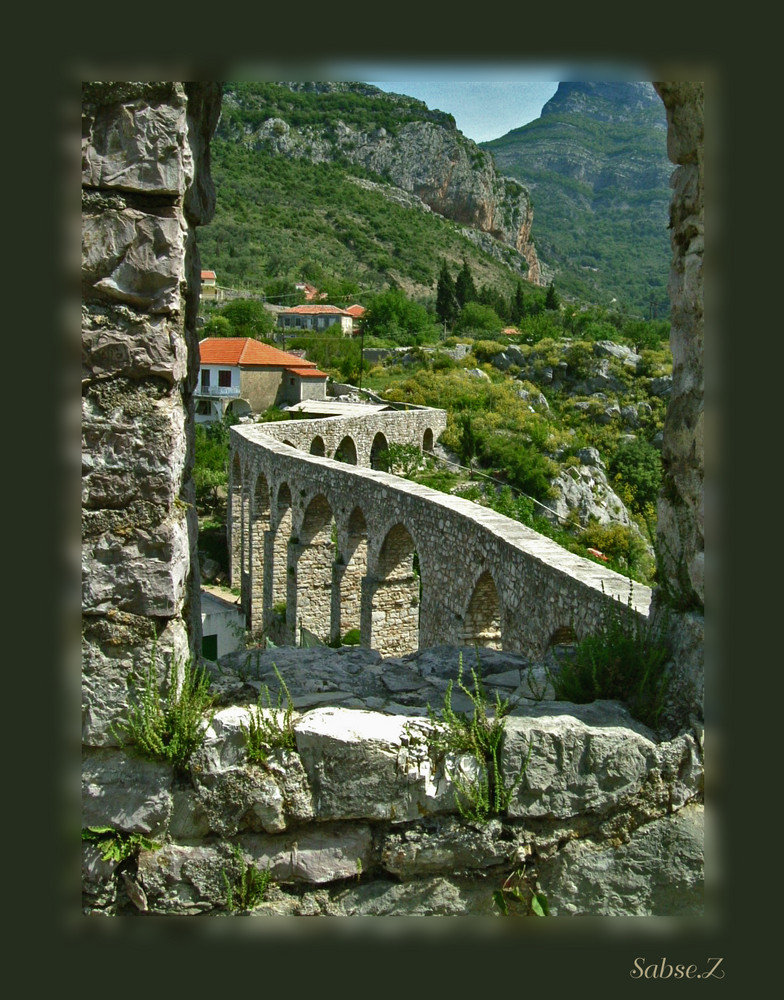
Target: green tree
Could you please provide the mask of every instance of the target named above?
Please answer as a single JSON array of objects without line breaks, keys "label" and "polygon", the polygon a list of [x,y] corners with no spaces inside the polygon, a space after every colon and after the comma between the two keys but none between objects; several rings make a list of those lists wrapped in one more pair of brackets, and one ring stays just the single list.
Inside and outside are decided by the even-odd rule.
[{"label": "green tree", "polygon": [[648,504],[656,504],[662,480],[662,468],[660,452],[652,445],[643,439],[637,439],[620,446],[609,463],[609,470],[613,479],[629,486],[633,497],[629,504],[635,512],[642,513]]},{"label": "green tree", "polygon": [[461,309],[469,302],[477,301],[478,294],[470,268],[466,259],[464,258],[461,270],[458,274],[455,284],[455,294],[458,304]]},{"label": "green tree", "polygon": [[551,282],[548,287],[545,299],[545,308],[552,311],[560,309],[560,299],[556,291],[553,283]]},{"label": "green tree", "polygon": [[502,320],[492,308],[477,302],[469,302],[461,311],[454,330],[461,331],[471,331],[483,333],[497,333],[501,331],[504,325]]},{"label": "green tree", "polygon": [[235,336],[232,325],[228,318],[222,315],[213,315],[204,325],[201,329],[203,337],[230,337]]},{"label": "green tree", "polygon": [[441,268],[437,282],[436,295],[436,311],[439,321],[451,327],[457,318],[459,307],[456,294],[455,284],[445,260],[442,260]]},{"label": "green tree", "polygon": [[411,300],[401,290],[391,289],[372,297],[363,318],[364,327],[367,334],[395,342],[403,346],[415,345],[437,339],[438,332],[433,323],[431,315],[424,306]]},{"label": "green tree", "polygon": [[510,319],[513,324],[518,325],[525,314],[525,298],[522,283],[518,280],[515,291],[510,303]]},{"label": "green tree", "polygon": [[264,339],[274,330],[275,322],[270,312],[264,308],[263,302],[256,299],[236,299],[227,303],[220,309],[220,316],[228,320],[233,330],[232,336],[239,337],[249,337],[255,339]]}]

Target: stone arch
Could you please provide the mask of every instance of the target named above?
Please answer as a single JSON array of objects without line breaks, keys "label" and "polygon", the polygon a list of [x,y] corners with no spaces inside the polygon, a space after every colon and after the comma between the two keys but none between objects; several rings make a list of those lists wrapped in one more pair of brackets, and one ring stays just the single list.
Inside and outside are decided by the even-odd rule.
[{"label": "stone arch", "polygon": [[238,418],[248,416],[252,414],[252,408],[250,404],[247,400],[238,398],[228,401],[226,408],[226,414],[230,414]]},{"label": "stone arch", "polygon": [[475,585],[464,616],[463,635],[463,644],[498,649],[502,648],[501,610],[498,592],[492,574],[486,570],[479,576]]},{"label": "stone arch", "polygon": [[336,449],[334,457],[336,461],[343,462],[347,464],[358,465],[357,449],[354,440],[350,435],[346,435],[341,441]]},{"label": "stone arch", "polygon": [[324,440],[320,435],[316,435],[313,439],[310,446],[310,454],[321,457],[326,456],[326,450]]},{"label": "stone arch", "polygon": [[428,428],[424,431],[422,448],[425,453],[430,453],[433,451],[434,443],[434,436],[431,428]]},{"label": "stone arch", "polygon": [[290,543],[290,561],[295,570],[293,586],[288,591],[293,599],[293,614],[288,616],[289,627],[293,620],[297,630],[302,627],[327,643],[330,638],[332,614],[332,597],[333,565],[335,557],[335,522],[333,512],[328,500],[322,493],[311,499],[305,511],[298,539]]},{"label": "stone arch", "polygon": [[270,490],[264,473],[258,473],[251,498],[249,538],[250,542],[250,571],[249,606],[247,610],[247,625],[254,634],[260,633],[264,625],[263,599],[264,591],[265,536],[270,528]]},{"label": "stone arch", "polygon": [[[271,592],[272,614],[279,619],[284,619],[286,614],[288,569],[288,547],[292,524],[292,498],[289,486],[284,483],[278,488],[276,508],[276,522],[273,529],[271,580]],[[289,642],[294,637],[292,632]]]},{"label": "stone arch", "polygon": [[570,625],[557,627],[551,634],[543,652],[545,660],[558,663],[572,654],[578,638],[574,628]]},{"label": "stone arch", "polygon": [[380,459],[381,454],[387,450],[389,446],[387,439],[383,433],[380,431],[376,433],[371,446],[370,457],[370,468],[377,470],[382,470],[382,465]]},{"label": "stone arch", "polygon": [[242,467],[239,452],[235,451],[231,461],[228,506],[228,529],[230,545],[229,558],[229,567],[230,587],[239,588],[241,580],[242,552]]},{"label": "stone arch", "polygon": [[379,553],[376,578],[374,583],[371,604],[371,629],[370,644],[384,656],[401,655],[418,650],[419,642],[420,579],[416,567],[418,560],[414,539],[402,523],[398,523],[387,532]]},{"label": "stone arch", "polygon": [[363,511],[357,506],[350,514],[345,535],[344,550],[338,553],[336,566],[338,607],[333,638],[341,637],[354,628],[361,631],[361,602],[362,580],[367,572],[368,550],[368,529]]}]

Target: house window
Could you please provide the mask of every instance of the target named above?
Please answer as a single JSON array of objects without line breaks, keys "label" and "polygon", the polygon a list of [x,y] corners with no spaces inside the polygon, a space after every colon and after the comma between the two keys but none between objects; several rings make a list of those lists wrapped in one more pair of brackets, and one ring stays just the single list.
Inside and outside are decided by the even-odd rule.
[{"label": "house window", "polygon": [[294,386],[293,385],[295,384],[295,380],[292,376],[290,379],[290,385]]},{"label": "house window", "polygon": [[218,657],[218,637],[216,633],[211,635],[204,635],[202,639],[202,655],[205,660],[217,661]]},{"label": "house window", "polygon": [[201,384],[202,388],[208,388],[210,385],[210,371],[207,369],[201,369]]},{"label": "house window", "polygon": [[219,370],[218,375],[218,385],[221,387],[231,387],[231,370]]}]

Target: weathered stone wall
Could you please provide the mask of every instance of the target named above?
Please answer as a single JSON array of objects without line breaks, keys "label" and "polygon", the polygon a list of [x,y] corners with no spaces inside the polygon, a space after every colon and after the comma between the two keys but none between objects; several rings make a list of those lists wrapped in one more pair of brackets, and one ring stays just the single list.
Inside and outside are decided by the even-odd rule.
[{"label": "weathered stone wall", "polygon": [[215,207],[209,174],[209,140],[220,110],[219,84],[154,83],[85,83],[83,90],[82,168],[83,230],[82,283],[82,389],[83,739],[88,746],[113,743],[109,725],[126,708],[128,676],[134,668],[146,669],[154,642],[161,653],[185,657],[199,637],[198,575],[194,575],[197,524],[191,503],[191,395],[198,367],[195,327],[200,267],[190,227],[208,221]]},{"label": "weathered stone wall", "polygon": [[684,720],[692,713],[703,717],[704,659],[704,311],[703,253],[704,249],[704,84],[695,82],[664,82],[654,84],[667,110],[669,157],[676,166],[670,183],[673,189],[670,211],[671,242],[673,253],[669,285],[671,304],[672,391],[668,403],[663,436],[662,455],[664,478],[658,505],[657,564],[661,581],[654,601],[657,616],[668,614],[671,642],[675,650],[671,716]]},{"label": "weathered stone wall", "polygon": [[[361,582],[361,643],[390,656],[441,643],[459,645],[470,632],[480,641],[479,617],[505,648],[540,657],[556,631],[569,627],[579,639],[597,629],[609,601],[631,602],[636,613],[647,618],[651,591],[636,583],[631,592],[628,579],[568,551],[516,521],[458,497],[447,495],[389,474],[305,453],[272,438],[269,428],[282,440],[301,440],[306,447],[317,430],[332,443],[344,439],[349,421],[365,455],[380,418],[390,440],[393,425],[414,415],[407,413],[378,414],[364,430],[355,417],[232,427],[231,497],[263,496],[258,509],[269,513],[270,544],[258,547],[258,531],[248,503],[231,502],[230,550],[241,554],[243,607],[250,610],[244,596],[256,590],[258,577],[265,577],[262,619],[266,626],[285,577],[288,633],[293,639],[300,624],[327,640],[340,632],[333,611],[345,600],[343,594],[321,600],[324,616],[320,623],[315,616],[316,593],[338,581],[345,587],[357,582],[337,569],[355,544],[356,523],[363,523],[367,548],[367,570]],[[312,542],[307,526],[317,507],[322,528],[318,561],[311,553]],[[291,525],[282,526],[277,499],[283,491],[285,513],[291,513]],[[418,411],[414,433],[438,419]],[[414,550],[418,555],[419,581],[412,573]],[[286,559],[281,555],[291,532]],[[328,571],[329,559],[337,568]]]},{"label": "weathered stone wall", "polygon": [[[234,907],[245,866],[269,870],[272,880],[266,899],[251,911],[256,915],[501,915],[493,896],[504,887],[520,890],[521,900],[505,895],[511,913],[529,913],[532,890],[545,894],[552,916],[701,915],[703,907],[702,731],[698,727],[662,743],[615,701],[578,706],[538,699],[548,688],[542,670],[519,655],[487,650],[482,657],[483,684],[512,702],[499,764],[510,802],[504,813],[479,822],[463,819],[471,781],[482,773],[473,757],[428,751],[427,705],[442,706],[447,683],[456,679],[461,655],[467,669],[474,661],[474,651],[440,647],[403,659],[384,660],[369,650],[281,649],[228,656],[214,672],[214,688],[222,703],[186,773],[175,775],[170,767],[128,759],[113,749],[92,756],[84,772],[84,822],[149,836],[159,844],[122,864],[102,862],[95,846],[84,845],[84,906],[112,913],[218,914],[229,909],[227,882],[234,887]],[[277,696],[279,671],[294,703],[294,749],[271,751],[264,765],[249,761],[242,727],[249,725],[250,705],[262,683]],[[452,705],[464,711],[469,701],[455,686]]]}]

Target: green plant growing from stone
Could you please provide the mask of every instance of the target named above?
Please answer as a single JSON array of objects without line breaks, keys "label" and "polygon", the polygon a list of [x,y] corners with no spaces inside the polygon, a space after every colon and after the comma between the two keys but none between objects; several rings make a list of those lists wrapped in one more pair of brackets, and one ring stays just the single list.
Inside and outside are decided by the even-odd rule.
[{"label": "green plant growing from stone", "polygon": [[632,607],[632,585],[630,585],[628,603],[625,607],[617,598],[605,611],[598,631],[576,644],[573,654],[551,676],[557,700],[583,704],[599,699],[617,699],[627,704],[631,715],[655,730],[664,709],[669,680],[666,669],[670,654],[663,636],[666,632],[666,624],[640,618]]},{"label": "green plant growing from stone", "polygon": [[265,900],[272,878],[269,863],[265,869],[259,869],[254,864],[247,862],[239,845],[234,845],[232,849],[233,861],[231,878],[224,868],[221,872],[226,892],[226,906],[229,911],[244,910],[252,909]]},{"label": "green plant growing from stone", "polygon": [[[241,722],[241,727],[246,739],[246,752],[249,762],[260,764],[265,764],[272,749],[296,750],[296,744],[294,730],[294,706],[288,689],[275,664],[272,668],[278,680],[279,686],[276,702],[273,706],[268,686],[262,685],[257,705],[250,711],[247,724]],[[283,703],[285,693],[285,708]]]},{"label": "green plant growing from stone", "polygon": [[540,890],[536,884],[535,880],[530,877],[523,867],[512,872],[505,880],[501,888],[493,891],[493,901],[503,916],[510,916],[510,904],[521,915],[544,917],[549,916],[549,910],[547,898]]},{"label": "green plant growing from stone", "polygon": [[456,773],[453,777],[458,810],[465,819],[476,822],[485,822],[493,816],[504,813],[527,767],[531,752],[531,745],[519,772],[509,784],[505,782],[500,763],[500,753],[505,734],[504,717],[510,712],[510,703],[496,692],[492,715],[488,714],[488,700],[477,669],[472,667],[473,691],[463,681],[462,652],[459,656],[457,686],[471,701],[474,710],[466,713],[455,711],[452,707],[453,680],[449,682],[445,694],[443,708],[438,715],[428,704],[428,716],[433,726],[427,737],[428,749],[438,760],[448,754],[473,756],[479,765],[479,774],[468,779]]},{"label": "green plant growing from stone", "polygon": [[102,861],[109,861],[122,862],[137,855],[141,849],[152,850],[158,850],[162,845],[137,832],[127,833],[108,826],[88,826],[82,830],[81,839],[94,844],[101,853]]},{"label": "green plant growing from stone", "polygon": [[132,747],[148,758],[170,763],[179,771],[184,771],[192,754],[201,746],[213,714],[209,675],[202,668],[194,667],[190,659],[183,664],[180,678],[177,661],[172,661],[165,682],[159,682],[156,666],[156,656],[154,648],[149,666],[138,687],[136,701],[129,709],[127,719],[119,723],[114,733],[120,737],[124,735]]}]

